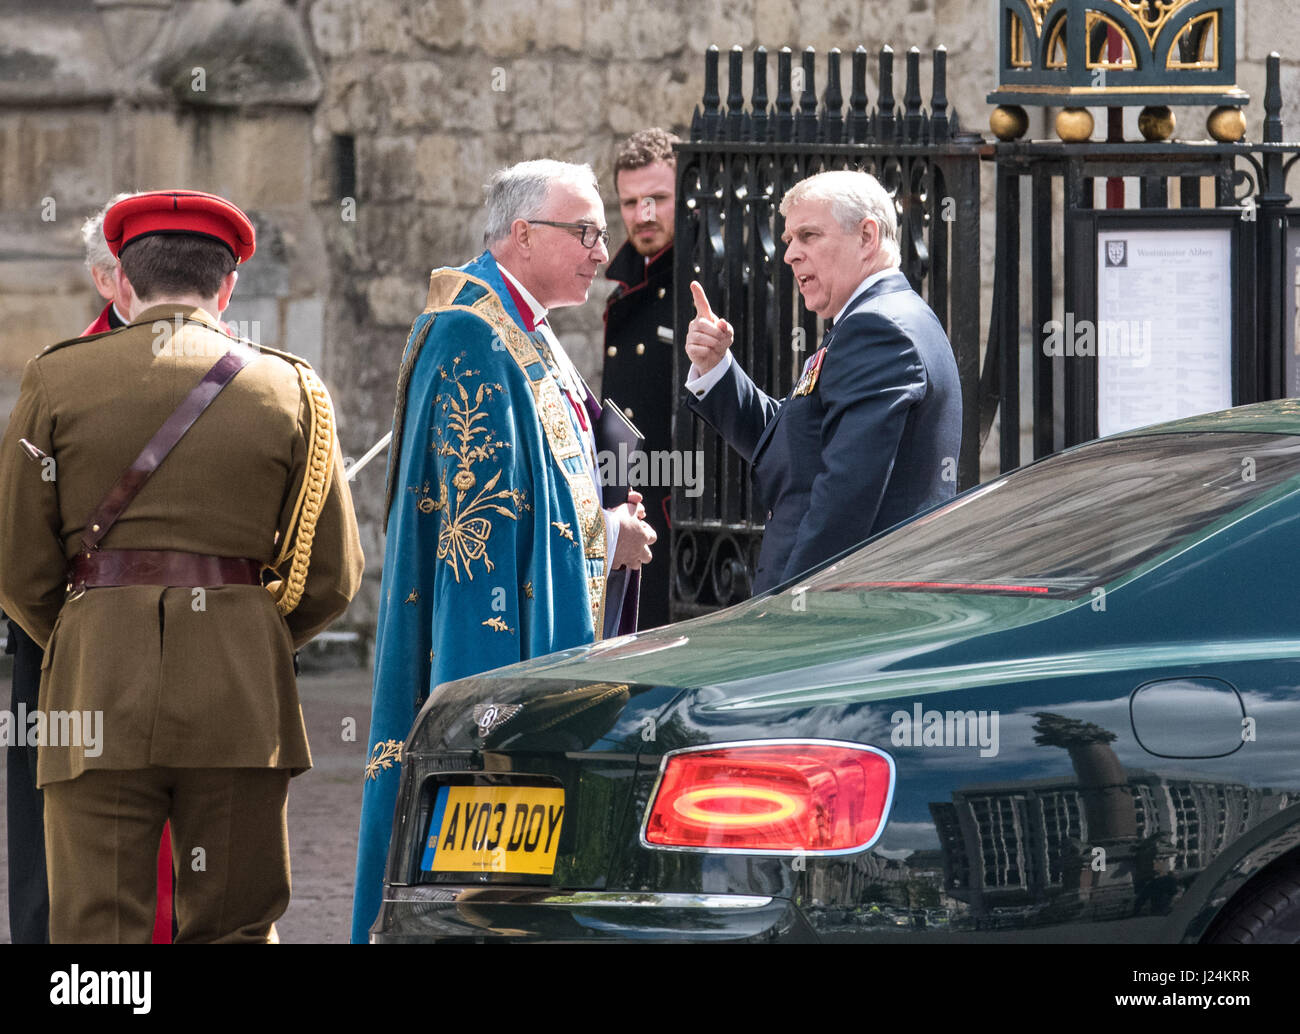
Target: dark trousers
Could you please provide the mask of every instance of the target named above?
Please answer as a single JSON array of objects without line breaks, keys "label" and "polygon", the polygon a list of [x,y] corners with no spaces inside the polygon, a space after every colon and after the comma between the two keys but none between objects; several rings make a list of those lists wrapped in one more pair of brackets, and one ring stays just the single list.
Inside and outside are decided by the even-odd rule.
[{"label": "dark trousers", "polygon": [[[7,778],[8,894],[11,938],[13,944],[49,943],[49,901],[45,853],[42,791],[36,788],[37,746],[10,745],[6,750]],[[11,620],[8,624],[8,651],[14,654],[12,692],[10,709],[16,720],[20,703],[24,703],[29,714],[37,708],[43,650]]]}]

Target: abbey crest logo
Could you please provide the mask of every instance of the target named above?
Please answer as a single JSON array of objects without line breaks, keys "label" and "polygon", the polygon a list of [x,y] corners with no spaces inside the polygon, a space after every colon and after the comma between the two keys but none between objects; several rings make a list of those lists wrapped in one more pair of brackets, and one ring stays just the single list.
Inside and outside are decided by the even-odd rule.
[{"label": "abbey crest logo", "polygon": [[1106,244],[1106,267],[1127,267],[1127,240],[1108,240]]},{"label": "abbey crest logo", "polygon": [[495,704],[475,704],[473,710],[473,718],[478,728],[478,734],[480,738],[485,738],[492,732],[510,720],[522,709],[522,705],[514,704],[501,705]]}]

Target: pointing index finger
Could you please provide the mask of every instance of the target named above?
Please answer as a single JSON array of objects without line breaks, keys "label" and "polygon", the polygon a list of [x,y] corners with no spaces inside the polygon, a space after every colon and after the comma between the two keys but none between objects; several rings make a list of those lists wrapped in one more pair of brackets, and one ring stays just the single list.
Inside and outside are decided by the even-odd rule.
[{"label": "pointing index finger", "polygon": [[716,319],[703,288],[699,282],[692,280],[690,287],[696,310],[697,317],[712,321]]}]

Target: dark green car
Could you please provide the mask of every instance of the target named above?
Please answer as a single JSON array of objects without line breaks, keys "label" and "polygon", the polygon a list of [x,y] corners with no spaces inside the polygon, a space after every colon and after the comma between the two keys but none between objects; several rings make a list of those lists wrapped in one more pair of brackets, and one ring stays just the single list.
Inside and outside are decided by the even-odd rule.
[{"label": "dark green car", "polygon": [[408,738],[382,909],[371,936],[380,941],[476,940],[1177,941],[1300,939],[1300,402],[1279,401],[1161,425],[1065,451],[972,490],[763,596],[707,617],[526,662],[438,687]]}]

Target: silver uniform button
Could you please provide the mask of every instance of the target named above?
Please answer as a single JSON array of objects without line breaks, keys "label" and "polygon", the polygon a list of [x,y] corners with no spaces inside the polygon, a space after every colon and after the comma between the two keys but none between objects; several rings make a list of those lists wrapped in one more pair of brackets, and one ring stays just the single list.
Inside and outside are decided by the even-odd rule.
[{"label": "silver uniform button", "polygon": [[607,356],[611,358],[616,357],[617,353],[617,346],[608,346],[606,352],[607,352]]},{"label": "silver uniform button", "polygon": [[658,298],[663,299],[666,293],[666,289],[662,287],[658,291]]},{"label": "silver uniform button", "polygon": [[643,355],[645,352],[645,347],[644,343],[638,343],[636,347],[636,351],[637,355]]},{"label": "silver uniform button", "polygon": [[625,407],[624,412],[625,416],[629,419],[633,419],[634,415],[632,407]]}]

